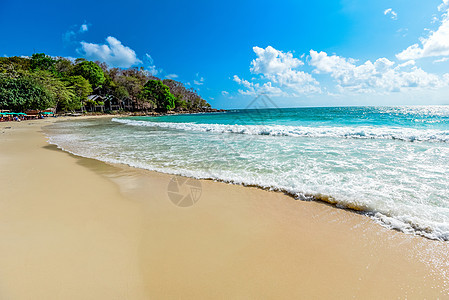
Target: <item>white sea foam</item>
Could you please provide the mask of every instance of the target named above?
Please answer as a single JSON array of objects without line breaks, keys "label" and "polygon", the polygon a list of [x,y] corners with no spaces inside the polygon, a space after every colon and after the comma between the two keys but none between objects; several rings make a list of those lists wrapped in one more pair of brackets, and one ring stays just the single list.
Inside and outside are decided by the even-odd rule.
[{"label": "white sea foam", "polygon": [[[223,137],[219,134],[208,134],[208,132],[225,133],[230,132],[222,129],[235,125],[226,125],[183,123],[162,123],[122,119],[114,119],[118,123],[132,126],[113,126],[109,123],[93,130],[91,122],[86,126],[62,124],[56,126],[65,126],[49,134],[49,142],[73,154],[112,163],[119,163],[138,168],[202,179],[211,179],[236,184],[249,185],[284,192],[301,199],[326,201],[339,207],[355,209],[366,213],[385,227],[440,240],[449,240],[449,205],[447,195],[448,185],[449,146],[445,143],[397,143],[388,138],[375,138],[369,141],[355,138],[344,140],[337,134],[339,128],[324,137],[336,137],[332,139],[300,139],[284,137],[268,139],[256,133],[249,148],[245,142],[248,138],[243,135],[235,135],[232,150],[227,143],[221,144]],[[169,129],[184,129],[177,126],[185,126],[191,134]],[[270,130],[279,127],[284,130],[286,126],[269,126]],[[252,130],[262,130],[252,125]],[[135,126],[141,127],[138,131]]]},{"label": "white sea foam", "polygon": [[240,125],[210,124],[184,123],[144,121],[116,118],[111,121],[133,126],[137,126],[156,127],[190,131],[221,133],[228,133],[254,135],[286,136],[297,137],[311,137],[320,138],[324,137],[337,138],[372,139],[382,139],[399,140],[411,142],[419,141],[438,142],[449,142],[449,131],[430,129],[398,128],[382,127],[370,127],[366,126],[354,127],[336,127],[338,126],[326,127],[289,126],[281,125]]}]

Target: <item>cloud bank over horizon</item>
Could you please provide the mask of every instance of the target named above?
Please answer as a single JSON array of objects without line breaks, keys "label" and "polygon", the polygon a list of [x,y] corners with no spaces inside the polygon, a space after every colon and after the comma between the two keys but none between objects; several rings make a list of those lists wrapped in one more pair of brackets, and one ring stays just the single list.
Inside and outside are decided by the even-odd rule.
[{"label": "cloud bank over horizon", "polygon": [[[356,59],[343,57],[336,55],[329,55],[325,52],[312,50],[305,56],[306,62],[294,57],[291,52],[284,52],[268,45],[265,49],[258,47],[253,48],[257,58],[250,62],[250,72],[260,76],[249,81],[235,74],[233,80],[242,87],[238,92],[243,95],[254,95],[262,93],[272,96],[295,97],[313,94],[330,93],[330,89],[335,88],[331,93],[375,93],[398,92],[405,89],[432,89],[449,86],[449,74],[440,75],[429,73],[416,66],[414,59],[403,63],[394,62],[384,57],[379,58],[373,62],[369,60],[359,64]],[[325,84],[317,79],[314,74],[329,75],[333,85]],[[310,69],[310,73],[297,69],[306,66]]]},{"label": "cloud bank over horizon", "polygon": [[[293,55],[292,48],[288,51],[280,50],[270,46],[263,48],[256,46],[252,48],[257,58],[251,60],[249,70],[252,75],[259,75],[248,80],[237,74],[231,79],[240,86],[238,93],[242,95],[254,95],[263,93],[273,97],[297,97],[323,94],[330,95],[382,94],[428,90],[435,90],[449,86],[449,73],[438,74],[426,71],[419,64],[420,59],[428,57],[439,57],[434,63],[449,61],[449,0],[445,0],[437,7],[441,14],[441,23],[435,31],[430,31],[428,36],[419,38],[421,45],[415,43],[399,53],[393,58],[380,57],[372,61],[360,62],[356,59],[327,53],[323,51],[316,51],[312,49],[298,58]],[[384,15],[389,15],[392,19],[397,20],[397,14],[393,9],[389,8],[384,11]]]},{"label": "cloud bank over horizon", "polygon": [[[429,24],[435,24],[433,30],[426,29],[427,33],[418,38],[416,43],[410,42],[408,47],[401,46],[393,55],[375,55],[367,59],[359,59],[365,55],[362,51],[353,57],[340,55],[324,47],[311,47],[306,51],[293,48],[279,48],[268,42],[263,47],[257,42],[252,47],[252,57],[248,59],[247,69],[236,72],[231,69],[236,67],[229,66],[230,72],[231,86],[216,89],[215,96],[233,100],[239,96],[254,96],[262,93],[273,97],[289,99],[331,97],[364,97],[368,95],[402,97],[406,94],[429,92],[449,88],[449,73],[438,71],[436,64],[442,64],[449,61],[449,0],[442,0],[438,6],[438,15],[429,16]],[[138,53],[133,46],[126,45],[114,35],[107,36],[104,43],[95,43],[77,40],[79,36],[90,31],[91,24],[84,22],[80,25],[74,25],[63,35],[66,41],[78,44],[77,52],[87,59],[104,62],[111,67],[127,68],[132,67],[143,67],[150,73],[161,78],[180,80],[193,87],[211,91],[209,87],[211,80],[206,86],[204,77],[192,72],[189,80],[183,80],[177,70],[173,73],[166,72],[160,66],[156,66],[152,57],[148,52]],[[398,10],[401,14],[401,20],[407,16],[400,10],[390,7],[382,10],[384,16],[391,20],[391,24],[400,23]],[[402,24],[396,32],[409,31]],[[425,59],[433,59],[433,64],[428,64]]]}]

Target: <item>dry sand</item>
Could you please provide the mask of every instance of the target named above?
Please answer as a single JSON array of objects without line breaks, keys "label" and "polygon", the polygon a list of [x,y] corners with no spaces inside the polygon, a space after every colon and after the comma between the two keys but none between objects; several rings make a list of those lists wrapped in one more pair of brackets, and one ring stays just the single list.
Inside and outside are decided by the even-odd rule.
[{"label": "dry sand", "polygon": [[375,298],[380,299],[449,297],[449,244],[409,235],[383,228],[367,217],[319,203],[298,201],[279,193],[209,181],[201,181],[202,193],[198,202],[190,207],[179,207],[170,202],[166,187],[173,176],[107,164],[70,155],[47,143],[41,128],[53,119],[15,123],[0,123],[0,299],[127,299],[270,298]]}]

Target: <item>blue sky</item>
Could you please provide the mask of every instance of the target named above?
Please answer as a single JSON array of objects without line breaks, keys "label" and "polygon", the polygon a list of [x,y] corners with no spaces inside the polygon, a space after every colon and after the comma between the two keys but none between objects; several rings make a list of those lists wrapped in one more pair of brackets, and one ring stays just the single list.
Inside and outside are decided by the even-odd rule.
[{"label": "blue sky", "polygon": [[3,30],[0,42],[0,56],[29,55],[35,52],[43,52],[53,56],[78,57],[106,61],[109,65],[118,67],[143,66],[162,78],[173,78],[193,87],[216,108],[244,108],[258,93],[267,93],[279,107],[355,105],[424,104],[449,104],[449,33],[448,0],[304,1],[133,1],[79,1],[63,4],[59,1],[40,1],[2,0],[0,11],[0,25]]}]

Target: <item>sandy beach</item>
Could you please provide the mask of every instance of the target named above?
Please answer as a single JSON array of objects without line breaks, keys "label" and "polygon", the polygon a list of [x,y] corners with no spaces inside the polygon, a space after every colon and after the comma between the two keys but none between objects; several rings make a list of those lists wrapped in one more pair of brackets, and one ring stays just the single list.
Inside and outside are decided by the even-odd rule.
[{"label": "sandy beach", "polygon": [[280,193],[253,188],[201,180],[201,196],[195,206],[179,207],[170,202],[167,190],[172,176],[74,156],[48,144],[42,127],[56,120],[47,119],[15,123],[0,123],[0,299],[187,299],[210,298],[357,298],[444,298],[449,296],[449,244],[386,229],[365,216],[320,203],[299,201]]}]

